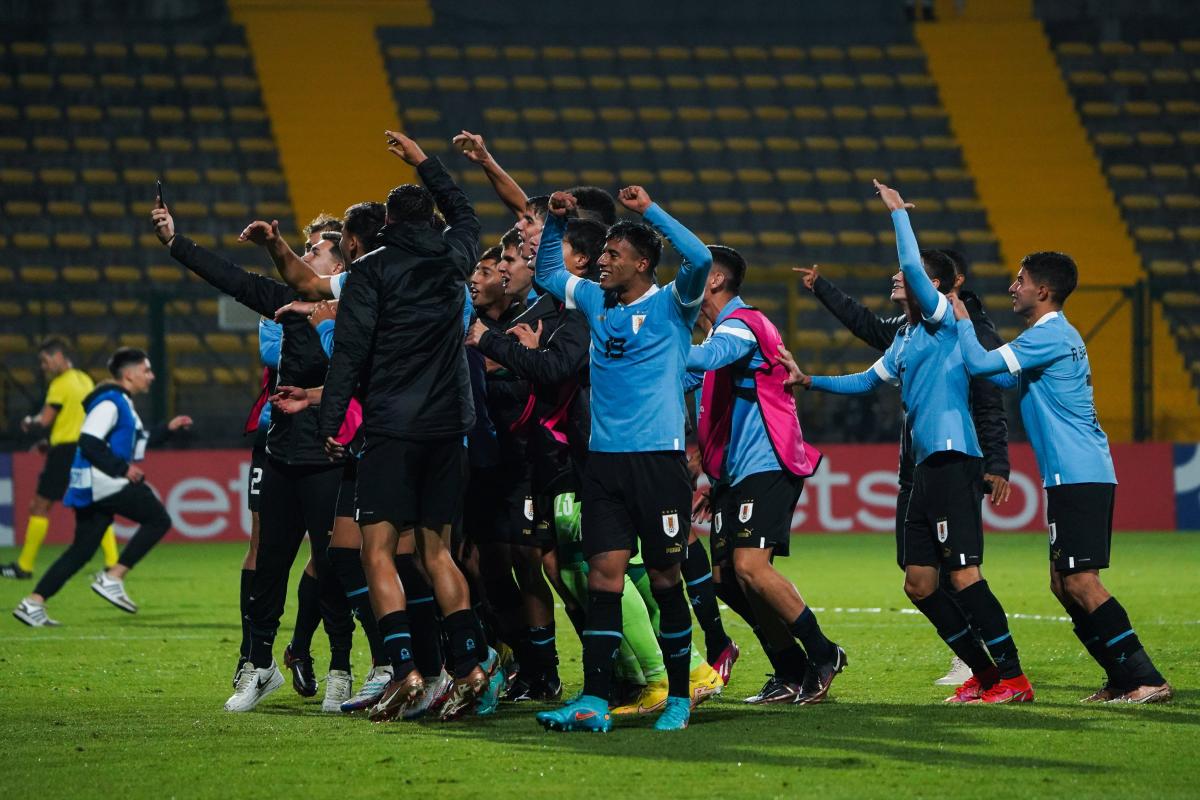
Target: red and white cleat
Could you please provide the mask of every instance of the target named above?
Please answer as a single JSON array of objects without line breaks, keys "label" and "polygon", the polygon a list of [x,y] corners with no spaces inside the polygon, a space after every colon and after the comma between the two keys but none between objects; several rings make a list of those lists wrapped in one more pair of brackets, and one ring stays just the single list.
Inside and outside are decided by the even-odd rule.
[{"label": "red and white cleat", "polygon": [[740,655],[740,649],[731,638],[728,643],[711,666],[720,676],[724,685],[728,685],[733,667]]},{"label": "red and white cleat", "polygon": [[1014,703],[1034,702],[1034,690],[1025,675],[1021,674],[1014,678],[1002,679],[991,687],[983,691],[980,698],[981,702],[987,704]]},{"label": "red and white cleat", "polygon": [[980,702],[984,691],[990,688],[999,681],[999,671],[993,667],[979,675],[973,675],[955,690],[955,694],[945,699],[945,703],[975,703]]}]

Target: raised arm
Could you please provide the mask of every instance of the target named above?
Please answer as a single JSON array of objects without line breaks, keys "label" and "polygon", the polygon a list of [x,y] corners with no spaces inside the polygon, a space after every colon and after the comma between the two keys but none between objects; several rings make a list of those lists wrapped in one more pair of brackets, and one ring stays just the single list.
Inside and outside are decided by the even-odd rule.
[{"label": "raised arm", "polygon": [[433,196],[435,204],[449,226],[442,236],[448,244],[466,256],[464,278],[477,261],[479,252],[480,223],[468,197],[462,189],[457,186],[438,158],[429,158],[415,141],[397,131],[385,131],[389,151],[416,169],[418,175]]},{"label": "raised arm", "polygon": [[548,213],[535,259],[535,273],[537,284],[558,299],[563,301],[568,309],[582,308],[585,312],[595,305],[603,302],[603,292],[597,284],[573,275],[566,270],[562,250],[562,243],[568,217],[576,207],[576,200],[572,195],[559,191],[550,197]]},{"label": "raised arm", "polygon": [[890,212],[894,227],[899,262],[906,282],[916,300],[924,318],[935,322],[942,321],[948,310],[948,300],[933,284],[923,266],[918,245],[907,210],[915,206],[911,203],[906,203],[894,189],[875,180],[874,184],[882,200]]},{"label": "raised arm", "polygon": [[891,344],[897,332],[905,322],[904,316],[885,318],[878,316],[861,303],[844,292],[829,280],[817,274],[817,267],[792,269],[804,274],[802,282],[845,328],[869,346],[881,351],[886,350]]},{"label": "raised arm", "polygon": [[276,219],[271,222],[258,221],[251,222],[239,236],[240,240],[254,243],[262,247],[272,260],[280,276],[298,295],[307,300],[327,299],[334,296],[330,286],[330,277],[318,275],[293,251],[279,232],[279,224]]},{"label": "raised arm", "polygon": [[627,208],[642,214],[646,222],[667,239],[683,259],[673,284],[675,294],[682,305],[691,307],[698,304],[703,296],[704,287],[712,262],[712,256],[706,245],[688,229],[672,217],[660,206],[652,202],[645,190],[639,186],[631,186],[621,190],[618,200]]},{"label": "raised arm", "polygon": [[342,292],[343,301],[339,305],[336,332],[336,347],[333,351],[325,381],[319,420],[319,434],[327,440],[337,435],[345,417],[351,397],[357,387],[362,368],[368,359],[378,319],[378,292],[373,281],[364,269],[356,269],[347,279]]},{"label": "raised arm", "polygon": [[467,159],[481,167],[500,200],[518,217],[524,213],[528,196],[517,183],[498,163],[487,149],[482,136],[464,130],[453,138],[452,143],[460,148]]}]

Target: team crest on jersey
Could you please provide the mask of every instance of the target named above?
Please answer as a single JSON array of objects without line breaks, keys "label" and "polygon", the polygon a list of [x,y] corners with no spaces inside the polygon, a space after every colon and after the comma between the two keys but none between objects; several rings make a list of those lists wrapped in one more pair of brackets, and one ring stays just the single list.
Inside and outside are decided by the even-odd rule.
[{"label": "team crest on jersey", "polygon": [[754,503],[750,502],[740,504],[738,516],[739,522],[744,523],[752,519]]},{"label": "team crest on jersey", "polygon": [[1057,534],[1055,521],[1049,524],[1049,543],[1052,547],[1056,542]]},{"label": "team crest on jersey", "polygon": [[663,513],[662,518],[663,531],[669,537],[674,537],[679,533],[680,527],[678,513]]},{"label": "team crest on jersey", "polygon": [[631,319],[633,333],[637,334],[642,326],[646,318],[646,314],[634,314]]},{"label": "team crest on jersey", "polygon": [[941,519],[936,522],[936,532],[939,543],[946,543],[948,536],[948,521],[945,519]]},{"label": "team crest on jersey", "polygon": [[533,499],[527,496],[524,500],[524,514],[527,520],[532,521],[534,518],[534,508]]}]

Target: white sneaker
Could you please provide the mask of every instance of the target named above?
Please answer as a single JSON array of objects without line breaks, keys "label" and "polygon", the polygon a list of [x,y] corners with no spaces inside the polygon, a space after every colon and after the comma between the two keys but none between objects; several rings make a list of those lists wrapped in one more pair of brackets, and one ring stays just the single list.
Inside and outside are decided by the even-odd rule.
[{"label": "white sneaker", "polygon": [[249,663],[240,671],[234,694],[225,702],[224,709],[231,712],[244,712],[252,710],[265,697],[282,686],[284,682],[283,676],[273,661],[269,669],[256,669]]},{"label": "white sneaker", "polygon": [[126,593],[123,580],[110,577],[105,571],[99,571],[95,576],[91,588],[95,593],[118,608],[129,613],[137,613],[138,607]]},{"label": "white sneaker", "polygon": [[322,711],[329,713],[340,713],[342,704],[350,698],[353,692],[353,678],[351,672],[340,670],[330,670],[326,678],[326,689],[322,704]]},{"label": "white sneaker", "polygon": [[934,681],[934,685],[945,686],[958,686],[964,683],[972,677],[973,673],[966,663],[956,656],[951,661],[949,670],[946,675]]},{"label": "white sneaker", "polygon": [[366,678],[362,686],[356,694],[341,704],[340,710],[345,713],[360,711],[371,707],[380,699],[393,676],[393,670],[391,664],[379,666],[373,666]]},{"label": "white sneaker", "polygon": [[453,685],[453,680],[449,673],[443,669],[438,677],[426,681],[426,687],[417,702],[403,713],[403,719],[413,719],[431,711],[436,711],[448,696]]},{"label": "white sneaker", "polygon": [[46,627],[59,626],[59,622],[49,617],[44,604],[35,602],[27,598],[22,600],[12,613],[16,619],[31,627]]}]

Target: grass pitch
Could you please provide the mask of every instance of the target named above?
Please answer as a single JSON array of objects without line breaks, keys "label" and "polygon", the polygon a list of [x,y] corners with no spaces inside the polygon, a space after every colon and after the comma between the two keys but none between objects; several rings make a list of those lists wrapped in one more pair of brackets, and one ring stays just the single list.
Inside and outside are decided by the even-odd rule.
[{"label": "grass pitch", "polygon": [[[728,612],[725,624],[744,652],[724,695],[699,708],[685,732],[662,735],[650,730],[652,718],[620,719],[608,736],[545,734],[533,719],[534,706],[502,706],[496,717],[453,723],[398,723],[376,726],[361,718],[321,714],[319,698],[302,700],[286,684],[252,714],[223,713],[238,644],[237,588],[242,548],[236,545],[184,544],[160,546],[131,576],[128,588],[143,610],[130,617],[94,597],[81,573],[50,604],[62,628],[30,630],[11,619],[0,625],[0,725],[6,750],[5,791],[11,798],[262,797],[553,797],[979,797],[1197,796],[1195,743],[1200,732],[1200,581],[1200,535],[1119,534],[1106,583],[1127,607],[1143,642],[1178,691],[1174,704],[1158,707],[1081,706],[1077,701],[1101,684],[1101,672],[1083,652],[1048,589],[1045,535],[990,535],[984,573],[1009,614],[1024,665],[1037,691],[1036,704],[1013,707],[943,706],[946,691],[931,684],[948,666],[948,651],[925,620],[909,611],[890,536],[799,536],[782,567],[795,579],[829,635],[846,648],[850,664],[833,688],[835,700],[816,707],[748,707],[739,701],[760,686],[768,663],[745,625]],[[560,614],[561,669],[569,693],[580,685],[579,645]],[[0,583],[0,601],[11,609],[32,583]],[[356,685],[369,664],[363,638],[355,636]],[[276,649],[279,658],[290,634],[292,601]],[[328,646],[319,630],[313,648],[320,668]],[[59,550],[49,547],[38,560],[43,570]]]}]

